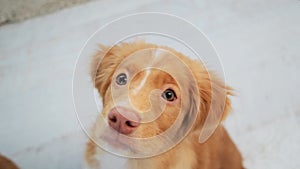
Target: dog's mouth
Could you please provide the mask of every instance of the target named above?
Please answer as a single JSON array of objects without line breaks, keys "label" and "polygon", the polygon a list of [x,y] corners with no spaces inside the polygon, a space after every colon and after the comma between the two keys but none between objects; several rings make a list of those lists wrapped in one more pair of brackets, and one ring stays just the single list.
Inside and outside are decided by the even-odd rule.
[{"label": "dog's mouth", "polygon": [[135,140],[131,139],[131,138],[120,133],[114,132],[107,132],[107,135],[106,133],[100,136],[101,143],[102,142],[104,142],[104,145],[109,149],[111,149],[123,151],[131,151],[129,152],[134,153],[138,152],[136,148],[136,145]]},{"label": "dog's mouth", "polygon": [[99,146],[103,149],[114,154],[115,154],[126,157],[135,157],[133,158],[139,157],[137,158],[146,157],[150,157],[156,154],[159,154],[165,151],[167,146],[174,144],[173,140],[172,139],[169,135],[157,135],[153,137],[141,138],[132,136],[125,135],[118,132],[111,128],[106,128],[101,131],[95,140]]}]

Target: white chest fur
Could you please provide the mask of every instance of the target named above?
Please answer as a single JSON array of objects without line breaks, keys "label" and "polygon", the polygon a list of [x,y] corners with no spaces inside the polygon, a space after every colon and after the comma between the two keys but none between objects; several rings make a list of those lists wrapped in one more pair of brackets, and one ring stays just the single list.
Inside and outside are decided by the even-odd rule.
[{"label": "white chest fur", "polygon": [[128,167],[128,159],[111,154],[106,152],[107,153],[101,153],[101,154],[97,156],[97,160],[98,160],[100,164],[100,168],[98,169],[127,169]]}]

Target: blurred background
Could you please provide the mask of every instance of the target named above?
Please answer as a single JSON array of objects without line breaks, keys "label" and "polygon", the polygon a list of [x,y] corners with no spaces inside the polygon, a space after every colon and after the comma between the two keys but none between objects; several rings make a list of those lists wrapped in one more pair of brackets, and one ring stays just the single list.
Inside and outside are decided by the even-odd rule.
[{"label": "blurred background", "polygon": [[83,160],[83,152],[87,138],[79,125],[74,111],[72,99],[72,75],[77,56],[88,38],[100,27],[112,20],[128,14],[139,12],[163,12],[176,15],[184,18],[191,22],[204,32],[212,42],[217,50],[223,64],[227,83],[235,89],[236,96],[232,98],[233,106],[233,111],[224,124],[243,155],[245,167],[249,169],[264,169],[268,168],[277,169],[295,169],[300,167],[299,155],[300,151],[300,81],[299,77],[300,71],[300,2],[296,0],[258,0],[198,1],[160,0],[128,1],[106,0],[41,0],[0,0],[0,153],[12,159],[23,169],[47,168],[66,169],[81,168]]}]

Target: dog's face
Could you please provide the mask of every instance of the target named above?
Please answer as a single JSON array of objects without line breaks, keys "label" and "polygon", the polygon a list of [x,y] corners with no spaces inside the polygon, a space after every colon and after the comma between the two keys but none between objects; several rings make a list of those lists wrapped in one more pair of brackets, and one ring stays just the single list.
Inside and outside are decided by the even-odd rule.
[{"label": "dog's face", "polygon": [[[200,129],[203,124],[203,118],[206,118],[210,100],[209,91],[211,89],[210,78],[207,72],[200,64],[196,64],[182,55],[170,49],[161,49],[153,45],[142,43],[136,43],[134,44],[125,44],[109,49],[103,49],[103,51],[97,54],[92,64],[92,75],[95,81],[95,86],[102,97],[103,103],[103,110],[96,123],[94,130],[94,139],[99,139],[116,148],[121,149],[129,149],[134,152],[144,151],[148,148],[150,150],[162,144],[161,142],[168,142],[162,134],[169,130],[168,140],[177,137],[183,137],[189,129],[196,130]],[[151,143],[141,144],[144,138],[153,138],[158,137],[159,139],[151,140]],[[194,72],[199,71],[200,76]]]}]

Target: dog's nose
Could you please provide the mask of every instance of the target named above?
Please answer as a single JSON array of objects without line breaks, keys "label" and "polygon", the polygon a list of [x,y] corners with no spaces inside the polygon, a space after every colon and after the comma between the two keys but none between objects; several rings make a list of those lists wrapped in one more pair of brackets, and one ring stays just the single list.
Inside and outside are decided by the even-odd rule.
[{"label": "dog's nose", "polygon": [[140,123],[140,120],[137,115],[133,112],[131,112],[123,108],[121,108],[117,107],[119,108],[114,108],[110,111],[108,115],[109,125],[114,129],[120,133],[128,135],[129,134],[136,130]]}]

